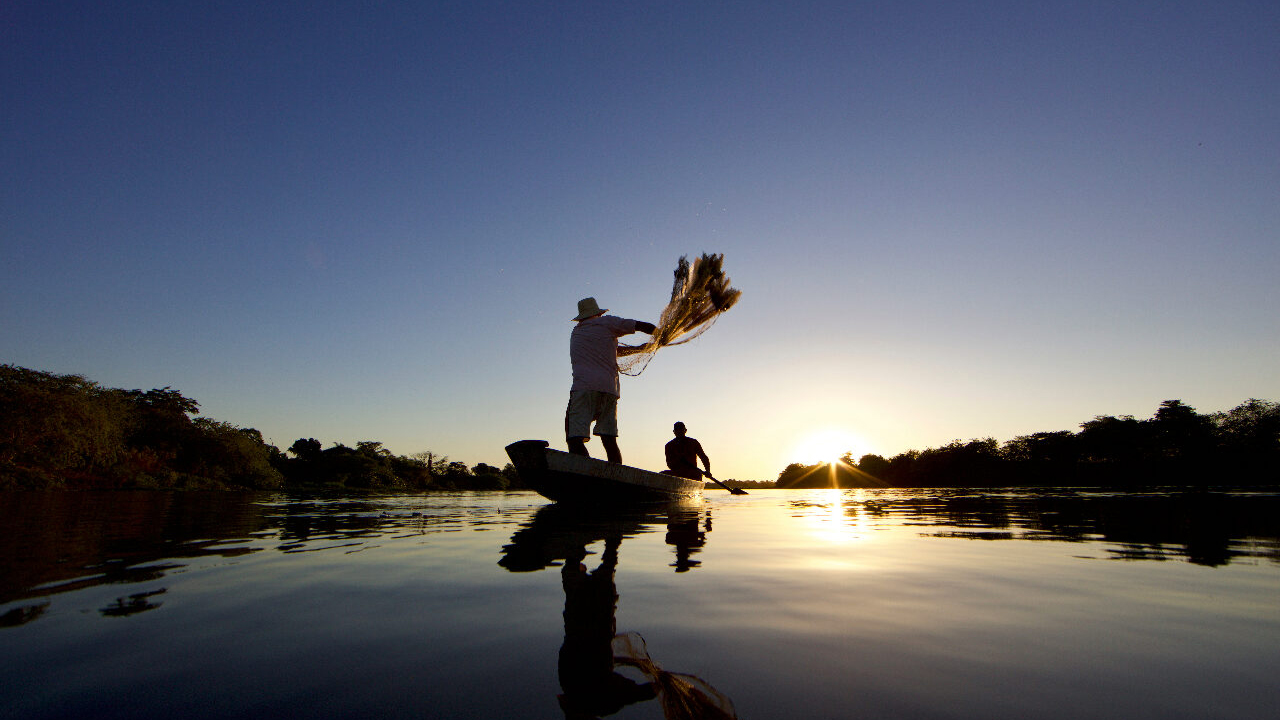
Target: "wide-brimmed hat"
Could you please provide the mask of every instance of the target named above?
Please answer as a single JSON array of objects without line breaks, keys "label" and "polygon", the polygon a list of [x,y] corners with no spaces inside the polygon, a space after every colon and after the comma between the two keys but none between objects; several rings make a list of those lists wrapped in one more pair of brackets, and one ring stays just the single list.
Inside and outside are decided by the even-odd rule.
[{"label": "wide-brimmed hat", "polygon": [[606,313],[608,309],[600,309],[594,297],[588,297],[578,301],[578,315],[574,318],[575,322]]}]

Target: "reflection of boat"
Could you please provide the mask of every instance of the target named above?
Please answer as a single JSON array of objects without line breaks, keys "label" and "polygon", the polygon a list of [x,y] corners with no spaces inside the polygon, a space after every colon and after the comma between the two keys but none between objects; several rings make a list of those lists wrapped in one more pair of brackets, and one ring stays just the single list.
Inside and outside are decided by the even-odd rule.
[{"label": "reflection of boat", "polygon": [[513,572],[536,571],[561,564],[566,559],[574,556],[587,546],[611,537],[627,537],[656,530],[660,519],[658,514],[649,514],[639,509],[602,513],[589,509],[557,504],[549,504],[537,510],[531,520],[515,532],[509,544],[503,547],[499,565]]},{"label": "reflection of boat", "polygon": [[649,471],[551,449],[548,442],[540,440],[524,440],[507,445],[506,450],[521,478],[528,486],[553,501],[569,503],[628,503],[661,502],[700,496],[704,486],[703,482]]},{"label": "reflection of boat", "polygon": [[700,517],[700,503],[674,501],[666,504],[650,504],[640,507],[591,507],[554,503],[539,508],[530,521],[514,533],[509,544],[503,547],[499,565],[513,572],[536,571],[559,565],[589,545],[613,538],[624,538],[666,530],[668,544],[675,546],[677,555],[676,568],[691,567],[698,563],[688,561],[688,557],[698,552],[706,544],[705,533],[698,531],[697,524]]}]

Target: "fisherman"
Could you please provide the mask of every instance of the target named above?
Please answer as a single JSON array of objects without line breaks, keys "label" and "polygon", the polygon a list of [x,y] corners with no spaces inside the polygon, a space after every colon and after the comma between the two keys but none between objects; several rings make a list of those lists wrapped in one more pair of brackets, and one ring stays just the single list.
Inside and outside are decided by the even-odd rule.
[{"label": "fisherman", "polygon": [[696,480],[701,479],[704,473],[698,469],[696,459],[701,459],[705,469],[706,477],[711,477],[710,462],[698,440],[686,436],[687,430],[683,422],[676,422],[673,427],[673,432],[676,437],[665,445],[665,452],[668,469],[665,473]]},{"label": "fisherman", "polygon": [[571,334],[570,351],[573,378],[565,421],[566,435],[569,452],[590,457],[586,444],[592,432],[600,438],[609,462],[622,463],[622,458],[617,443],[617,402],[620,396],[619,373],[617,359],[617,339],[638,330],[652,335],[657,329],[652,323],[606,315],[607,309],[600,309],[594,296],[578,301],[578,315],[573,319],[577,323]]}]

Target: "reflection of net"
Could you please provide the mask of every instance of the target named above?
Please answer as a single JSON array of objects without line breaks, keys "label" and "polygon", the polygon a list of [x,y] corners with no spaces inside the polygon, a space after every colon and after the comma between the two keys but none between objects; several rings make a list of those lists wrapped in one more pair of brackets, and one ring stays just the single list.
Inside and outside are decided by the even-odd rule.
[{"label": "reflection of net", "polygon": [[732,701],[702,679],[692,675],[665,671],[649,657],[644,639],[638,633],[630,632],[616,635],[612,642],[615,664],[636,668],[654,683],[666,720],[728,720],[737,718]]},{"label": "reflection of net", "polygon": [[662,312],[656,325],[657,329],[649,341],[640,346],[618,345],[619,372],[632,376],[640,375],[659,348],[685,343],[701,334],[713,324],[720,314],[726,311],[737,302],[742,292],[729,286],[730,279],[722,272],[723,254],[703,254],[691,263],[682,255],[675,271],[671,299]]}]

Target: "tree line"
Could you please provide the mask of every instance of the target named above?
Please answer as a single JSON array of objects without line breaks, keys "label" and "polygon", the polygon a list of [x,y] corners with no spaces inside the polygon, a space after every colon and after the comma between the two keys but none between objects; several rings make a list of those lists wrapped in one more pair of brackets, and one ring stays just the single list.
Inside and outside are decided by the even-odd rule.
[{"label": "tree line", "polygon": [[0,490],[149,488],[154,489],[261,489],[318,488],[435,490],[520,488],[519,478],[511,464],[501,469],[484,463],[471,467],[430,451],[399,457],[373,441],[358,442],[354,448],[339,443],[326,449],[314,438],[300,438],[285,452],[266,442],[259,431],[199,416],[199,403],[168,387],[144,391],[107,388],[78,375],[59,375],[5,364],[0,366]]},{"label": "tree line", "polygon": [[[5,364],[0,366],[0,490],[69,488],[242,489],[302,488],[440,490],[524,488],[513,466],[467,465],[431,451],[397,456],[373,440],[325,448],[316,438],[299,438],[285,452],[265,441],[259,431],[199,416],[199,403],[168,387],[144,391],[106,388],[79,375],[58,375]],[[1101,415],[1081,425],[1079,431],[1036,432],[1001,443],[990,437],[900,453],[890,458],[868,453],[855,460],[849,452],[835,464],[789,464],[771,485],[781,488],[870,487],[1133,486],[1168,484],[1275,484],[1280,477],[1280,403],[1251,398],[1230,411],[1202,414],[1178,400],[1165,400],[1149,420]]]},{"label": "tree line", "polygon": [[774,485],[785,488],[852,487],[952,487],[1061,486],[1065,485],[1131,487],[1168,484],[1213,485],[1273,485],[1280,481],[1280,403],[1251,399],[1228,411],[1202,414],[1179,400],[1165,400],[1150,419],[1139,420],[1131,416],[1098,416],[1080,425],[1080,431],[1036,432],[1001,443],[989,437],[919,451],[909,450],[888,458],[868,453],[855,461],[849,452],[837,463],[789,464],[780,474]]}]

